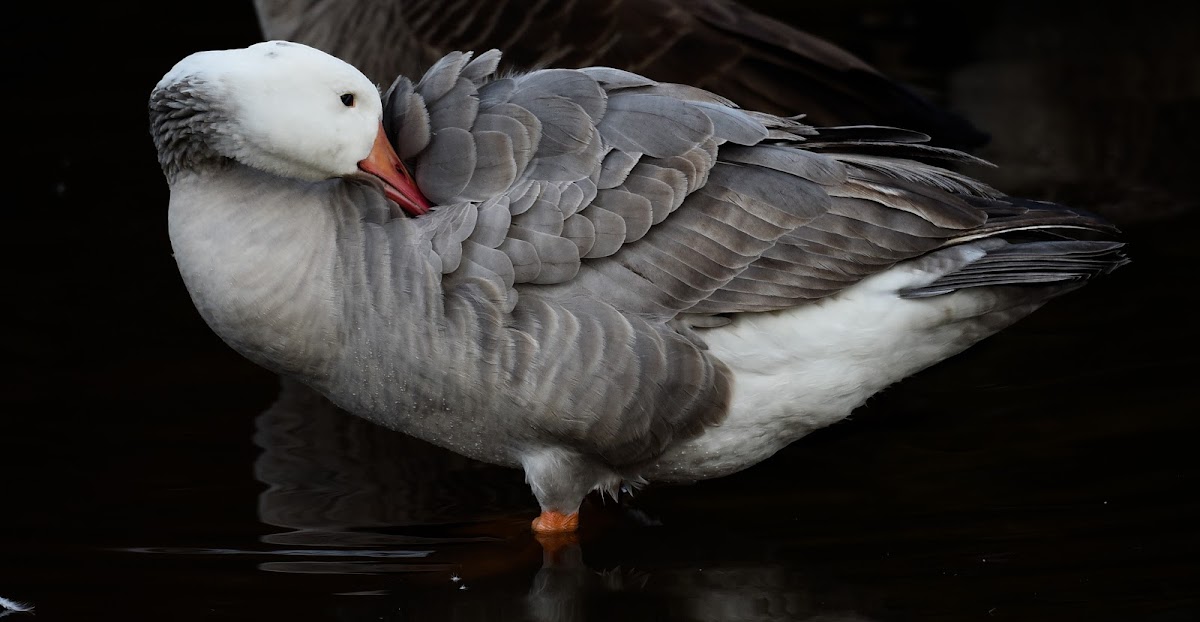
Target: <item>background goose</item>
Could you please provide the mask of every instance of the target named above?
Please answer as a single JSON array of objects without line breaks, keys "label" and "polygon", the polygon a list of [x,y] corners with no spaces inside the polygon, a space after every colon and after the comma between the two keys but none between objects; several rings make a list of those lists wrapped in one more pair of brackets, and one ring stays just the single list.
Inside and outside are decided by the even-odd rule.
[{"label": "background goose", "polygon": [[378,84],[390,84],[396,75],[419,76],[445,54],[454,50],[501,48],[505,63],[522,70],[551,66],[572,68],[601,65],[633,71],[656,80],[694,85],[729,97],[743,107],[781,115],[805,114],[807,122],[816,125],[871,123],[893,125],[928,133],[942,146],[975,147],[988,138],[965,119],[888,76],[837,44],[767,16],[735,0],[573,0],[549,3],[539,0],[446,3],[414,0],[254,0],[255,11],[264,37],[304,43],[350,62]]},{"label": "background goose", "polygon": [[[179,269],[200,314],[230,346],[266,368],[302,381],[350,412],[480,460],[521,468],[543,510],[535,531],[574,530],[580,501],[591,489],[614,491],[622,482],[689,481],[725,475],[753,465],[810,431],[843,418],[872,394],[907,375],[961,351],[1091,277],[1125,263],[1111,225],[1074,209],[1011,198],[965,176],[908,159],[966,156],[924,144],[924,134],[878,127],[814,128],[792,119],[738,109],[719,95],[614,69],[544,70],[505,77],[494,76],[500,54],[449,53],[415,85],[400,77],[380,100],[371,81],[348,64],[301,44],[269,41],[248,48],[190,55],[166,74],[150,96],[151,129],[171,192],[168,226]],[[411,178],[398,161],[415,164]]]}]

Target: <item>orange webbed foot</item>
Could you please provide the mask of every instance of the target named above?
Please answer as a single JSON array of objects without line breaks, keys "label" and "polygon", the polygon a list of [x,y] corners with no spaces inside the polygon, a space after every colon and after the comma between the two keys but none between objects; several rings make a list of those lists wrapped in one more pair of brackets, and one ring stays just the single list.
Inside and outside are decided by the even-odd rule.
[{"label": "orange webbed foot", "polygon": [[568,533],[577,531],[578,527],[578,512],[567,514],[554,511],[543,511],[540,516],[532,520],[532,528],[535,533],[541,535]]}]

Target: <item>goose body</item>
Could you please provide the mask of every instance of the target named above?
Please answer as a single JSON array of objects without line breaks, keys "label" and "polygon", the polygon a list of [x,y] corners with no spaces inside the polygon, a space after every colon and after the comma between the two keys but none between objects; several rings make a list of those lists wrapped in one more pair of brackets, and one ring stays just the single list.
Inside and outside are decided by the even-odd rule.
[{"label": "goose body", "polygon": [[383,95],[353,66],[301,44],[273,41],[243,49],[193,54],[168,72],[150,95],[151,130],[170,190],[169,231],[180,274],[199,312],[218,335],[251,361],[306,384],[349,412],[486,462],[522,468],[543,512],[533,525],[538,531],[573,530],[580,501],[593,489],[612,491],[622,482],[691,481],[725,475],[755,464],[805,434],[843,418],[882,388],[970,346],[1090,278],[1126,262],[1110,225],[1077,209],[1007,197],[967,177],[910,158],[967,156],[924,144],[923,134],[882,127],[815,128],[791,119],[740,109],[713,93],[605,67],[496,75],[499,52],[447,54],[415,85],[401,76]]}]

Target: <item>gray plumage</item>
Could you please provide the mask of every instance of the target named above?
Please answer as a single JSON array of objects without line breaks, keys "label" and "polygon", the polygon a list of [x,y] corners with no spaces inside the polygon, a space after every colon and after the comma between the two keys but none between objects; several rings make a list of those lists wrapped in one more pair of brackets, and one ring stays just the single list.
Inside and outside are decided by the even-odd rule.
[{"label": "gray plumage", "polygon": [[[231,345],[265,367],[302,381],[348,411],[482,460],[523,468],[543,509],[572,513],[588,491],[648,477],[672,480],[708,477],[747,467],[811,429],[840,419],[877,389],[961,349],[1030,312],[1042,302],[1126,262],[1112,226],[1076,209],[1011,198],[957,173],[908,159],[924,134],[882,127],[813,128],[795,119],[745,111],[693,87],[668,86],[618,70],[549,70],[495,77],[499,55],[449,54],[414,85],[401,76],[384,95],[383,127],[399,153],[407,153],[421,191],[440,205],[418,218],[398,217],[373,180],[304,181],[258,170],[218,151],[220,141],[190,142],[211,132],[178,109],[223,109],[215,94],[167,79],[151,95],[151,129],[172,189],[171,233],[181,273],[204,319]],[[862,305],[883,318],[892,305],[925,317],[878,337],[900,341],[927,329],[946,344],[915,353],[901,365],[855,361],[866,380],[826,398],[819,382],[796,403],[770,400],[738,379],[762,357],[776,355],[757,346],[735,353],[721,330],[747,331],[738,339],[772,338],[752,327],[795,317],[821,323],[822,304],[852,305],[876,277],[898,281]],[[803,409],[841,401],[800,424],[788,425]],[[788,364],[820,365],[798,350]],[[766,408],[739,404],[765,398]]]}]

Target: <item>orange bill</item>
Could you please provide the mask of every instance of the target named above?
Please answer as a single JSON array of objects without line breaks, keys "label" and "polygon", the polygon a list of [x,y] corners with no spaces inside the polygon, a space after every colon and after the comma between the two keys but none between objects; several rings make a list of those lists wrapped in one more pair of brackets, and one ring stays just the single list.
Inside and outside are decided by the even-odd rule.
[{"label": "orange bill", "polygon": [[360,169],[378,178],[383,182],[386,196],[397,203],[406,213],[415,216],[427,213],[431,208],[431,204],[423,195],[391,145],[381,123],[372,150],[366,158],[358,163]]}]

